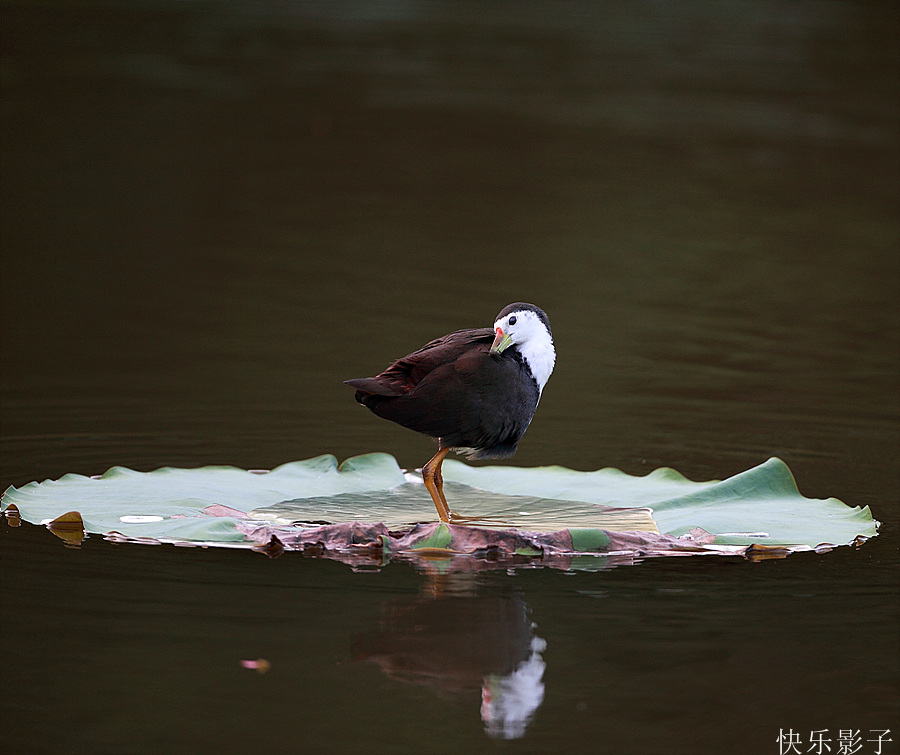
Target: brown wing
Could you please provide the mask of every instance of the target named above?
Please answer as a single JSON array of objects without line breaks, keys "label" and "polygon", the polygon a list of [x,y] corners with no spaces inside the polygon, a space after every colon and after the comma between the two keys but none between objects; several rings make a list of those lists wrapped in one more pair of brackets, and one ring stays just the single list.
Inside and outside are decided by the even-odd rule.
[{"label": "brown wing", "polygon": [[400,396],[406,394],[426,376],[443,365],[453,362],[468,350],[481,344],[491,345],[494,333],[489,327],[456,331],[432,341],[408,355],[397,360],[385,370],[375,377],[354,379],[345,381],[350,386],[365,394],[380,396]]}]

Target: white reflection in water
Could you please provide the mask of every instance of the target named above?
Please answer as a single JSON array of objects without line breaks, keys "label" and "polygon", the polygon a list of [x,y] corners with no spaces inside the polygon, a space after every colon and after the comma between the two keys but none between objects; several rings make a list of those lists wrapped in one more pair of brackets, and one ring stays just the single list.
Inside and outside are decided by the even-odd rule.
[{"label": "white reflection in water", "polygon": [[383,603],[378,629],[355,635],[351,650],[352,659],[376,664],[385,676],[396,681],[428,688],[443,698],[454,697],[467,699],[477,691],[481,693],[480,713],[487,735],[510,740],[523,737],[544,698],[543,677],[546,665],[542,657],[548,643],[536,634],[529,607],[519,595],[478,595],[478,581],[469,574],[431,574],[423,590],[416,597],[387,600]]},{"label": "white reflection in water", "polygon": [[547,647],[546,641],[536,635],[531,642],[532,655],[510,674],[502,677],[491,676],[486,678],[482,691],[482,701],[481,714],[487,732],[490,736],[507,739],[521,738],[543,700],[544,694],[543,676],[546,664],[540,655]]}]

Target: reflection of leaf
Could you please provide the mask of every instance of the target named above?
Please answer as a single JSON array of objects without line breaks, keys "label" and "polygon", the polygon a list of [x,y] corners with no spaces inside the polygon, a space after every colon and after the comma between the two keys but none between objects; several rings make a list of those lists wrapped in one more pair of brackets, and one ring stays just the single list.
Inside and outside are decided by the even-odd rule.
[{"label": "reflection of leaf", "polygon": [[70,511],[59,516],[47,523],[47,528],[55,535],[64,541],[67,545],[74,546],[80,546],[85,536],[85,530],[83,521],[81,515],[76,511]]},{"label": "reflection of leaf", "polygon": [[22,521],[17,507],[13,504],[9,504],[4,511],[5,517],[7,522],[10,527],[19,527]]},{"label": "reflection of leaf", "polygon": [[[445,488],[452,506],[465,515],[494,516],[526,531],[570,529],[578,550],[593,550],[604,542],[603,531],[620,529],[654,531],[680,536],[697,527],[706,531],[715,545],[816,546],[825,543],[840,545],[877,534],[877,525],[867,508],[850,507],[835,499],[807,499],[800,494],[787,466],[776,458],[724,481],[692,482],[671,469],[660,469],[640,478],[612,469],[584,472],[558,467],[523,468],[504,466],[473,467],[454,460],[444,463]],[[3,506],[15,505],[24,519],[35,524],[74,510],[81,514],[85,531],[99,533],[117,532],[123,537],[247,544],[236,523],[251,513],[257,521],[318,523],[347,521],[384,522],[391,528],[437,518],[426,491],[387,454],[370,454],[349,459],[339,466],[332,455],[285,464],[268,473],[250,472],[232,467],[164,468],[146,474],[118,467],[97,478],[70,475],[5,491]]]}]

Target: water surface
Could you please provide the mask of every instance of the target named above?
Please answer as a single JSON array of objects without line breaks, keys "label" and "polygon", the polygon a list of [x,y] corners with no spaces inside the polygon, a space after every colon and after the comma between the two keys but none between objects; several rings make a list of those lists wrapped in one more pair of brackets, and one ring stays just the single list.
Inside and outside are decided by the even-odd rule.
[{"label": "water surface", "polygon": [[[137,469],[227,463],[255,469],[325,453],[391,452],[406,467],[419,467],[433,453],[429,441],[368,415],[340,381],[373,373],[433,337],[457,328],[487,325],[510,300],[534,301],[551,315],[558,365],[513,464],[646,472],[666,464],[694,479],[724,478],[777,455],[790,465],[804,494],[872,506],[883,535],[862,547],[759,563],[716,559],[676,559],[574,574],[531,569],[441,579],[398,563],[374,574],[291,554],[272,561],[256,553],[115,545],[94,537],[74,551],[40,528],[3,526],[3,750],[57,752],[62,736],[76,751],[103,752],[324,752],[776,752],[779,730],[831,730],[881,731],[898,720],[898,284],[897,13],[868,3],[573,4],[451,5],[81,4],[76,8],[3,3],[2,446],[0,480],[5,485],[126,465]],[[541,700],[510,742],[484,719],[485,679],[507,674],[538,652]],[[240,667],[256,657],[272,663],[266,675]]]}]

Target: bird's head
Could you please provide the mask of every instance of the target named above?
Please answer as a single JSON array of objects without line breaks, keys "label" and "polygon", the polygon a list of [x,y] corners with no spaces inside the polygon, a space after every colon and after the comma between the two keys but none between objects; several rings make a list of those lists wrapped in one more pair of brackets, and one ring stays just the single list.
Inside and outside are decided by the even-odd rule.
[{"label": "bird's head", "polygon": [[490,350],[495,353],[501,353],[511,346],[520,346],[530,343],[553,342],[547,315],[535,305],[519,302],[508,306],[499,313],[494,323],[495,339]]},{"label": "bird's head", "polygon": [[516,347],[527,363],[541,390],[552,372],[555,362],[555,351],[548,316],[539,308],[531,304],[517,302],[506,307],[499,313],[494,323],[495,338],[491,347],[491,353],[501,354],[510,347]]}]

